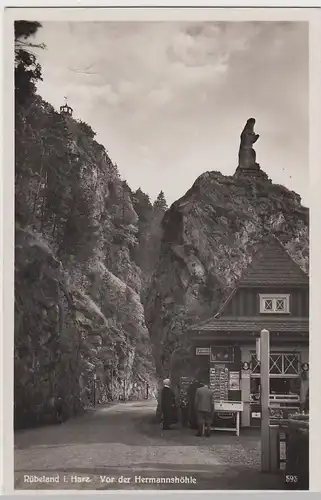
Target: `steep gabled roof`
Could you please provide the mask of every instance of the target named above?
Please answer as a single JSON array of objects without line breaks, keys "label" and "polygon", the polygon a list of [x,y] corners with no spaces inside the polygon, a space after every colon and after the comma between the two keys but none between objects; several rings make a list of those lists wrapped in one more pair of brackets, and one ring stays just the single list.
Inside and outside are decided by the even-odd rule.
[{"label": "steep gabled roof", "polygon": [[[254,255],[252,260],[241,277],[227,297],[221,303],[217,312],[214,316],[203,321],[191,327],[189,331],[224,330],[245,330],[261,327],[262,318],[234,318],[221,316],[223,312],[240,287],[257,286],[309,285],[309,276],[295,263],[279,240],[273,236],[268,237],[270,238],[262,240],[258,250]],[[285,320],[276,319],[272,318],[265,318],[262,324],[270,321],[277,331],[287,331],[288,328],[293,328],[297,331],[307,331],[308,327],[308,320],[303,319],[299,321],[289,318]]]},{"label": "steep gabled roof", "polygon": [[237,283],[237,287],[248,286],[263,285],[267,286],[272,285],[301,285],[309,283],[309,276],[301,269],[299,265],[295,263],[281,243],[276,237],[271,237],[266,241],[262,241],[260,247],[253,257],[252,261],[247,268]]},{"label": "steep gabled roof", "polygon": [[239,288],[243,286],[270,286],[296,285],[309,284],[309,276],[295,263],[281,243],[276,237],[271,236],[267,239],[264,239],[260,244],[259,248],[255,253],[251,262],[245,270],[234,287],[227,296],[222,301],[219,306],[218,311],[215,317],[219,317],[223,311],[233,298]]}]

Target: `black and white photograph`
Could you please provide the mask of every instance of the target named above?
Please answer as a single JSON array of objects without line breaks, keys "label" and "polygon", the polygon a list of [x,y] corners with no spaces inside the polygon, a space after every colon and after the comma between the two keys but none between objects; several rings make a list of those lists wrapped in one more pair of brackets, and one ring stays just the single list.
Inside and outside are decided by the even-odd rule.
[{"label": "black and white photograph", "polygon": [[14,113],[14,390],[13,413],[15,490],[93,490],[97,491],[136,490],[309,490],[309,370],[309,180],[309,21],[303,16],[263,9],[221,9],[218,17],[215,9],[132,9],[130,13],[99,9],[87,17],[73,9],[59,16],[54,9],[17,9],[11,24]]}]

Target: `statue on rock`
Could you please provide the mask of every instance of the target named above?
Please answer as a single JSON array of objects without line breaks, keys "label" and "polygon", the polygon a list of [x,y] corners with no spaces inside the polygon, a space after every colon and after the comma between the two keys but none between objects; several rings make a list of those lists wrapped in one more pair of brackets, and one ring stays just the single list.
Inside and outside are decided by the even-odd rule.
[{"label": "statue on rock", "polygon": [[239,160],[238,166],[234,174],[235,177],[246,177],[249,179],[257,179],[272,183],[268,176],[265,172],[261,170],[260,165],[256,161],[256,153],[253,147],[253,143],[254,145],[260,136],[254,132],[254,128],[256,121],[254,118],[249,118],[246,123],[240,137]]},{"label": "statue on rock", "polygon": [[259,166],[256,162],[256,153],[253,148],[253,144],[259,139],[259,135],[254,132],[255,118],[249,118],[241,134],[241,137],[239,153],[239,168],[243,168],[247,169],[252,168],[256,168]]}]

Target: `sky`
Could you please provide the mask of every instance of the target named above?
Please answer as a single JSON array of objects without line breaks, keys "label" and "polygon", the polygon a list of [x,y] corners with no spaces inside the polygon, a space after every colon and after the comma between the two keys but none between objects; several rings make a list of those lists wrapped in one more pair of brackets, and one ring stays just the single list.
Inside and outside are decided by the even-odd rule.
[{"label": "sky", "polygon": [[232,175],[237,167],[240,134],[248,117],[256,118],[256,133],[261,135],[255,146],[258,163],[273,181],[299,193],[304,204],[308,206],[308,122],[309,118],[308,97],[308,24],[303,22],[54,22],[43,22],[35,41],[46,43],[46,49],[37,53],[43,72],[43,80],[38,89],[40,94],[57,109],[64,103],[64,95],[74,111],[74,117],[88,123],[97,134],[96,140],[104,145],[113,161],[117,163],[121,175],[133,190],[139,187],[153,200],[162,189],[169,205],[184,194],[204,171],[219,171],[226,175]]}]

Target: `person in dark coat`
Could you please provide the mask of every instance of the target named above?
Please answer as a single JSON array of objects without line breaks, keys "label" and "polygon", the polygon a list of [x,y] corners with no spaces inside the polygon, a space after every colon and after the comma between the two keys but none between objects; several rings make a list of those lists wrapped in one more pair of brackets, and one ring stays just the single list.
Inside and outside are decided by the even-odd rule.
[{"label": "person in dark coat", "polygon": [[170,430],[173,422],[175,406],[175,396],[173,392],[170,387],[170,380],[166,378],[163,382],[164,387],[163,387],[161,395],[161,407],[163,419],[163,430]]},{"label": "person in dark coat", "polygon": [[196,392],[195,399],[195,408],[197,416],[198,427],[198,431],[197,436],[203,436],[205,431],[205,433],[208,438],[211,432],[211,425],[213,418],[213,393],[209,388],[206,382],[203,382],[202,387],[198,388]]},{"label": "person in dark coat", "polygon": [[309,414],[309,388],[307,391],[305,400],[303,409],[306,414]]},{"label": "person in dark coat", "polygon": [[55,406],[56,418],[59,424],[60,422],[60,425],[63,421],[63,401],[61,397],[58,397],[55,402]]},{"label": "person in dark coat", "polygon": [[180,399],[181,418],[181,422],[183,427],[187,427],[188,425],[189,410],[188,399],[186,394],[181,394]]},{"label": "person in dark coat", "polygon": [[203,385],[197,380],[193,382],[189,385],[188,392],[188,397],[189,419],[189,424],[192,429],[198,429],[197,417],[195,409],[195,397],[197,389]]}]

